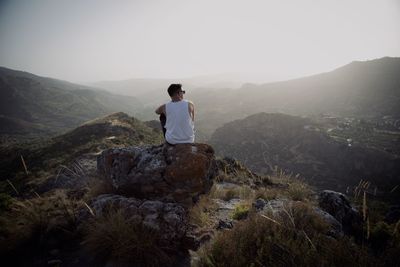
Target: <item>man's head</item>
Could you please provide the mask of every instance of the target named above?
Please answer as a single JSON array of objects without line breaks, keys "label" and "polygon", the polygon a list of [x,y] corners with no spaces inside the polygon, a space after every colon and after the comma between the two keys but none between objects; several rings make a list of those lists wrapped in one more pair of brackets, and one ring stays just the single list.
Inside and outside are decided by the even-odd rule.
[{"label": "man's head", "polygon": [[180,93],[184,94],[186,92],[182,90],[182,85],[180,84],[171,84],[168,88],[168,93],[171,98],[180,95]]}]

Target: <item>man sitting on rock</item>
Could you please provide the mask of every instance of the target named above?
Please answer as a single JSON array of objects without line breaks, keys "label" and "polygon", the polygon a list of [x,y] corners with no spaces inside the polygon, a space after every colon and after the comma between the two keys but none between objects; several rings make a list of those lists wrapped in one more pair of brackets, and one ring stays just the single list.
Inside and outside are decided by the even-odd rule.
[{"label": "man sitting on rock", "polygon": [[160,119],[165,139],[168,144],[172,145],[184,143],[194,143],[194,104],[190,101],[184,100],[182,96],[186,93],[182,89],[182,84],[171,84],[168,88],[168,93],[171,98],[171,101],[158,107],[155,112],[160,115]]}]

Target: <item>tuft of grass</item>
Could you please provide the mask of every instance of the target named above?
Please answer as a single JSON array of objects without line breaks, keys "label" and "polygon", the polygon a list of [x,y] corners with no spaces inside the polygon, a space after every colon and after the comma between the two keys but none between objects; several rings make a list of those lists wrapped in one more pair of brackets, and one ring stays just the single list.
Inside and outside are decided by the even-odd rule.
[{"label": "tuft of grass", "polygon": [[233,188],[231,189],[227,189],[223,190],[224,193],[222,197],[223,200],[228,201],[232,199],[237,198],[240,196],[239,190],[237,188]]},{"label": "tuft of grass", "polygon": [[236,206],[232,214],[232,218],[236,220],[242,220],[246,218],[247,218],[248,215],[250,210],[250,206],[245,204],[241,204]]},{"label": "tuft of grass", "polygon": [[295,201],[303,201],[311,198],[313,192],[307,184],[302,181],[298,180],[296,180],[289,183],[289,187],[287,191],[290,198]]},{"label": "tuft of grass", "polygon": [[190,208],[189,213],[189,218],[191,223],[201,227],[209,226],[211,222],[210,213],[216,209],[216,205],[215,204],[209,197],[205,196],[201,196],[199,200],[194,206]]},{"label": "tuft of grass", "polygon": [[228,188],[224,188],[220,187],[215,184],[214,184],[210,190],[209,196],[210,198],[221,199],[228,201],[234,198],[238,198],[240,196],[238,187]]},{"label": "tuft of grass", "polygon": [[167,254],[168,247],[162,246],[158,232],[132,220],[122,209],[111,209],[100,217],[95,218],[87,224],[86,231],[83,244],[86,249],[91,255],[95,256],[98,261],[105,262],[110,260],[114,261],[118,264],[129,264],[133,266],[168,266],[173,263],[172,258]]}]

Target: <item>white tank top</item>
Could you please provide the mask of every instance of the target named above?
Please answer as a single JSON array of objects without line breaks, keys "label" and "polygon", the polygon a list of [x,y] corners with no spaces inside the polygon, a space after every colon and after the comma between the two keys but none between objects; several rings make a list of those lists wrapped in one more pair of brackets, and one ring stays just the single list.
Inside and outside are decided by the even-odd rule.
[{"label": "white tank top", "polygon": [[171,144],[186,143],[194,143],[194,124],[191,117],[189,113],[189,102],[186,100],[182,100],[177,102],[168,102],[166,105],[166,118],[167,118],[165,127],[166,131],[165,138],[167,142]]}]

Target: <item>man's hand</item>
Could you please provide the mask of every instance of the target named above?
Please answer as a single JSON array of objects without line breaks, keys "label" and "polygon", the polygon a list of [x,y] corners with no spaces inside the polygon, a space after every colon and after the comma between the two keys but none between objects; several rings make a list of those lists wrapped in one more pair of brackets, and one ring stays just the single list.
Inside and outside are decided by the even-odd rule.
[{"label": "man's hand", "polygon": [[162,105],[155,110],[155,113],[160,115],[162,114],[166,115],[165,104]]}]

